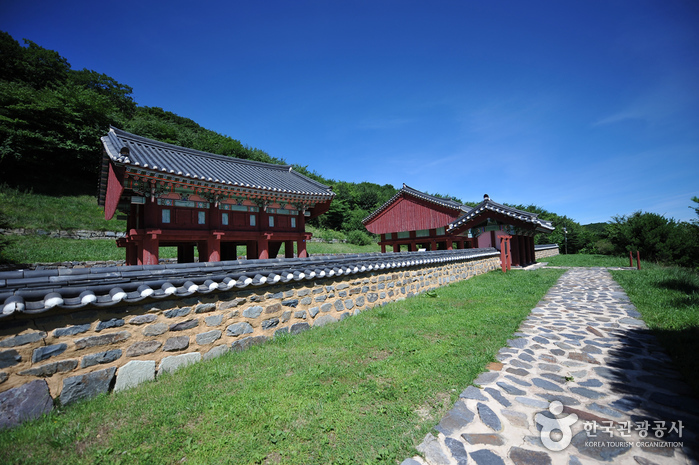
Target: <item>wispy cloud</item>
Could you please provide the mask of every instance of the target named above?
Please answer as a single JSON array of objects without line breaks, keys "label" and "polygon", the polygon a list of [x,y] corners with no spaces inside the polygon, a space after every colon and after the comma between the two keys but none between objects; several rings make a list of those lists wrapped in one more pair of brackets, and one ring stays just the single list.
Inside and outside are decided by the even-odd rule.
[{"label": "wispy cloud", "polygon": [[639,120],[651,124],[660,123],[685,112],[695,110],[699,101],[699,85],[696,81],[697,70],[687,70],[681,73],[673,73],[666,76],[652,88],[639,95],[624,107],[594,122],[592,126],[603,126],[633,120]]}]

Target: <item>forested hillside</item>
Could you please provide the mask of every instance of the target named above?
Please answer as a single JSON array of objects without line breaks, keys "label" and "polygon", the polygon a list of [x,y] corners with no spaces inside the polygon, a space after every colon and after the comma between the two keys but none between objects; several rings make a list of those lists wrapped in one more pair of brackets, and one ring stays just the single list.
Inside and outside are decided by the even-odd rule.
[{"label": "forested hillside", "polygon": [[[352,243],[365,244],[372,240],[361,223],[362,219],[397,193],[395,186],[365,182],[355,183],[325,178],[310,167],[274,157],[260,149],[247,146],[240,141],[204,128],[192,120],[157,107],[140,107],[132,97],[132,88],[104,74],[88,69],[74,70],[60,54],[27,40],[22,45],[6,32],[0,31],[0,185],[46,195],[96,195],[102,150],[100,139],[112,125],[142,136],[194,149],[251,160],[282,164],[291,163],[296,170],[324,184],[332,186],[336,196],[328,212],[312,221],[313,226],[327,230],[341,231]],[[537,213],[556,227],[553,234],[537,236],[536,243],[558,243],[567,253],[621,253],[641,248],[649,257],[686,264],[696,263],[699,255],[699,226],[695,223],[674,222],[661,216],[640,212],[615,218],[613,222],[584,226],[571,219],[536,206],[511,205],[517,208]],[[9,227],[8,221],[0,210],[0,222]],[[457,201],[473,206],[478,202]]]},{"label": "forested hillside", "polygon": [[[100,139],[112,125],[145,137],[208,152],[265,162],[283,164],[288,162],[272,156],[260,149],[247,146],[237,140],[204,128],[192,120],[157,107],[140,107],[132,98],[132,88],[106,75],[90,70],[73,70],[67,60],[58,53],[25,39],[25,47],[5,32],[0,31],[0,184],[49,195],[95,195],[102,151]],[[337,195],[330,212],[317,221],[317,226],[344,231],[363,230],[361,219],[396,193],[394,186],[369,183],[350,183],[325,178],[306,166],[294,165],[295,169],[325,184],[333,186]]]}]

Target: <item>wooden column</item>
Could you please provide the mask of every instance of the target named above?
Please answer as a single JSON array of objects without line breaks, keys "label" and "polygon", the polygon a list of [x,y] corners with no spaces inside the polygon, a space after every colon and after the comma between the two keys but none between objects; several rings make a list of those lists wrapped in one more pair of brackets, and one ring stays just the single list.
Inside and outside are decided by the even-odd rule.
[{"label": "wooden column", "polygon": [[386,253],[386,246],[385,244],[381,244],[381,253]]},{"label": "wooden column", "polygon": [[258,258],[259,254],[258,253],[258,245],[257,241],[252,240],[254,241],[247,241],[246,244],[246,258],[249,259],[253,259]]},{"label": "wooden column", "polygon": [[177,246],[177,259],[178,263],[194,263],[194,246],[191,244],[183,244]]},{"label": "wooden column", "polygon": [[499,236],[500,242],[501,265],[503,273],[511,269],[511,254],[510,243],[511,235]]},{"label": "wooden column", "polygon": [[447,250],[453,250],[453,240],[451,239],[447,239],[446,243],[447,245]]},{"label": "wooden column", "polygon": [[[221,242],[220,238],[223,233],[222,231],[214,231],[208,239],[207,242],[207,261],[212,262],[216,262],[221,261]],[[200,259],[201,261],[201,254]]]},{"label": "wooden column", "polygon": [[147,232],[143,240],[143,244],[141,262],[142,265],[157,265],[159,261],[159,242],[158,235],[162,232],[159,230],[146,231]]},{"label": "wooden column", "polygon": [[311,236],[309,232],[305,238],[297,241],[297,252],[298,258],[306,258],[308,255],[306,247],[306,240],[309,240]]},{"label": "wooden column", "polygon": [[[257,245],[258,259],[269,259],[269,238],[267,234],[261,234],[257,241]],[[265,221],[267,221],[267,218],[265,214]]]},{"label": "wooden column", "polygon": [[290,240],[284,242],[285,246],[285,258],[293,258],[294,256],[294,241]]}]

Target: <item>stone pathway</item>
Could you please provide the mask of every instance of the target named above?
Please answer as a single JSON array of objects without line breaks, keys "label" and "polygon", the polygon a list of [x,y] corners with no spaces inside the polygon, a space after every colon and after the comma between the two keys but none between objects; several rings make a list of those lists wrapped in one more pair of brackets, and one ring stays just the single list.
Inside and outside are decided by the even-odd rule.
[{"label": "stone pathway", "polygon": [[401,465],[530,464],[558,464],[573,465],[606,462],[618,464],[698,464],[699,402],[672,366],[669,358],[649,331],[625,293],[604,268],[568,270],[522,323],[513,340],[496,355],[500,363],[494,363],[460,394],[460,398],[437,426],[438,438],[429,433],[417,449],[424,456],[405,459]]}]

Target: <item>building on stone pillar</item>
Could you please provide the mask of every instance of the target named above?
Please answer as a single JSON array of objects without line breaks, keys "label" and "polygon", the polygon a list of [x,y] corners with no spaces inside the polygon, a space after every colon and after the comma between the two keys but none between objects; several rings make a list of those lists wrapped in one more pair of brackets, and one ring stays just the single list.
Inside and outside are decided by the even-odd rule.
[{"label": "building on stone pillar", "polygon": [[[451,235],[472,238],[473,247],[495,247],[503,253],[512,266],[525,266],[536,262],[534,236],[539,233],[550,233],[555,229],[551,222],[539,219],[537,214],[520,210],[493,202],[486,194],[482,202],[468,211],[456,220],[447,225],[446,232]],[[504,244],[509,250],[501,250]],[[503,269],[508,265],[503,262]]]},{"label": "building on stone pillar", "polygon": [[470,208],[455,201],[430,195],[404,185],[393,197],[362,221],[369,232],[380,235],[381,252],[392,251],[443,250],[470,248],[471,238],[453,235],[446,232],[447,225],[459,218]]},{"label": "building on stone pillar", "polygon": [[327,211],[334,196],[331,188],[294,171],[292,167],[240,159],[198,151],[141,137],[112,127],[102,141],[104,150],[98,203],[105,209],[105,219],[111,219],[118,211],[126,216],[127,226],[126,237],[118,240],[117,245],[126,248],[126,265],[149,265],[159,263],[159,247],[177,247],[178,263],[195,262],[195,249],[201,262],[236,260],[239,245],[245,250],[247,258],[275,258],[283,245],[285,257],[307,257],[306,243],[312,235],[305,232],[305,222]]}]

